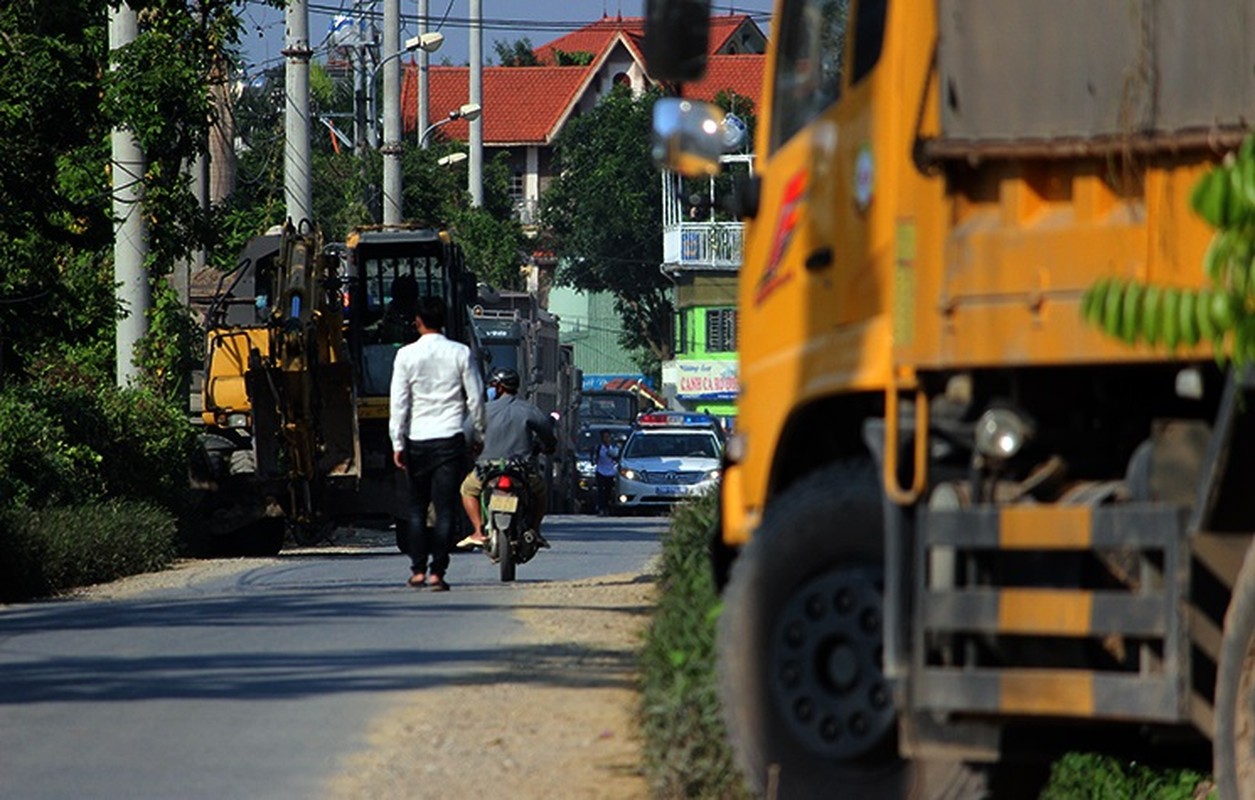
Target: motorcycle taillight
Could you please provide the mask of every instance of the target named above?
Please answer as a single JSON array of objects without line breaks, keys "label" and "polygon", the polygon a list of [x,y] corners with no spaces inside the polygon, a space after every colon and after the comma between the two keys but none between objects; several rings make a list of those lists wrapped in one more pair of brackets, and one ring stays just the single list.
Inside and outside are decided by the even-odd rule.
[{"label": "motorcycle taillight", "polygon": [[505,490],[510,490],[512,487],[512,479],[507,475],[503,475],[498,478],[497,484],[497,488]]}]

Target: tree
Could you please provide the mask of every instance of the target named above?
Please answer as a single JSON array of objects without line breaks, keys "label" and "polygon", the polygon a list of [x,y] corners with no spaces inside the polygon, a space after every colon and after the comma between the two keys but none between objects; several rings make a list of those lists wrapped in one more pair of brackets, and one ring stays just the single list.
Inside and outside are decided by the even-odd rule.
[{"label": "tree", "polygon": [[494,41],[494,46],[500,66],[507,67],[539,66],[540,62],[536,56],[530,40],[525,36],[515,41],[512,45],[500,40]]},{"label": "tree", "polygon": [[594,53],[587,51],[565,51],[555,48],[554,53],[554,66],[586,66],[592,63],[595,57]]},{"label": "tree", "polygon": [[651,372],[654,365],[671,357],[670,327],[672,312],[670,284],[660,271],[662,253],[661,186],[649,152],[652,104],[658,95],[652,91],[635,98],[627,87],[616,87],[594,109],[569,121],[555,143],[555,177],[542,199],[542,217],[560,260],[557,282],[588,292],[611,292],[623,323],[622,345],[639,353],[642,367]]},{"label": "tree", "polygon": [[[196,203],[183,167],[205,151],[212,111],[206,81],[213,64],[238,41],[239,23],[232,0],[203,0],[192,7],[182,0],[132,0],[141,13],[138,39],[117,54],[109,53],[106,4],[84,0],[17,0],[0,5],[0,156],[0,233],[6,244],[0,256],[0,350],[0,372],[23,373],[49,349],[65,349],[65,342],[80,342],[82,353],[92,353],[102,371],[110,363],[116,312],[111,283],[112,223],[109,132],[116,125],[132,131],[144,149],[148,168],[142,177],[150,242],[148,267],[159,293],[174,263],[195,249],[213,245],[212,219]],[[151,337],[162,337],[169,330],[166,305],[157,307],[150,323]],[[169,347],[152,347],[149,353],[170,353]]]}]

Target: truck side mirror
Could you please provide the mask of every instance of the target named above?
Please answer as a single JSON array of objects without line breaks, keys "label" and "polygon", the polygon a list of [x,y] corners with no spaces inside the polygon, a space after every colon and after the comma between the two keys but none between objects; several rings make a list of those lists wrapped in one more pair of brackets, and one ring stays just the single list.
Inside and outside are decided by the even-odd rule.
[{"label": "truck side mirror", "polygon": [[709,33],[710,0],[648,0],[646,4],[643,49],[649,75],[657,81],[697,81],[705,74]]},{"label": "truck side mirror", "polygon": [[716,175],[721,171],[720,157],[725,152],[722,125],[725,116],[723,110],[714,104],[680,98],[660,98],[654,103],[653,112],[651,155],[659,165],[689,177]]}]

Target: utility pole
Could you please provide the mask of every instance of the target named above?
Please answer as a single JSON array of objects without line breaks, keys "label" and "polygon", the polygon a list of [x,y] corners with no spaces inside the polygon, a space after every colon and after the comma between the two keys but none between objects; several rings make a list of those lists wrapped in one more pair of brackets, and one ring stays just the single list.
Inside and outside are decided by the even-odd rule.
[{"label": "utility pole", "polygon": [[[426,142],[421,136],[429,123],[429,105],[428,74],[430,55],[425,49],[420,49],[419,56],[418,81],[418,100],[416,120],[416,134],[419,138],[419,144],[422,149],[426,149]],[[418,0],[418,31],[420,38],[428,32],[428,0]]]},{"label": "utility pole", "polygon": [[385,0],[382,61],[383,67],[383,101],[384,109],[382,154],[384,178],[383,195],[383,224],[388,225],[399,225],[402,221],[402,200],[401,159],[403,147],[401,133],[400,98],[400,0]]},{"label": "utility pole", "polygon": [[234,146],[236,132],[234,103],[229,83],[230,65],[225,54],[220,53],[215,56],[210,79],[210,96],[216,111],[214,123],[211,127],[209,138],[209,179],[208,198],[211,205],[220,204],[232,194],[235,188],[237,163]]},{"label": "utility pole", "polygon": [[[145,156],[133,134],[121,128],[114,128],[111,135],[112,185],[114,228],[114,268],[115,296],[125,315],[117,324],[115,337],[116,351],[115,371],[117,386],[124,387],[136,380],[141,373],[134,363],[135,348],[148,331],[148,313],[151,303],[150,288],[144,262],[148,251],[147,234],[143,211],[143,181],[146,170]],[[119,50],[135,40],[138,34],[138,18],[135,10],[124,2],[109,10],[109,46],[111,51]]]},{"label": "utility pole", "polygon": [[[470,55],[469,103],[482,108],[482,0],[470,0],[470,12],[471,22],[469,46]],[[483,203],[482,181],[483,159],[483,119],[482,114],[469,122],[469,139],[468,187],[473,207],[480,207]]]},{"label": "utility pole", "polygon": [[285,78],[285,156],[284,163],[286,214],[293,225],[299,226],[304,222],[313,224],[311,177],[310,104],[309,75],[312,52],[309,45],[309,21],[307,0],[289,0],[286,10],[286,34],[284,55],[286,59]]}]

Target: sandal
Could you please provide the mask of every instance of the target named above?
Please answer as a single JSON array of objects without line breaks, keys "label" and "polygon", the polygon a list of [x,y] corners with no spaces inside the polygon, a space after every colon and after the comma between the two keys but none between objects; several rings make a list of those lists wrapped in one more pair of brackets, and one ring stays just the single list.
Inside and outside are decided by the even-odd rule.
[{"label": "sandal", "polygon": [[448,583],[439,575],[430,575],[427,580],[427,586],[431,591],[436,592],[449,591],[450,587]]},{"label": "sandal", "polygon": [[407,581],[407,585],[412,588],[422,588],[426,585],[427,577],[425,573],[413,573]]}]

